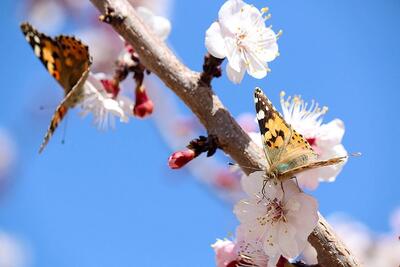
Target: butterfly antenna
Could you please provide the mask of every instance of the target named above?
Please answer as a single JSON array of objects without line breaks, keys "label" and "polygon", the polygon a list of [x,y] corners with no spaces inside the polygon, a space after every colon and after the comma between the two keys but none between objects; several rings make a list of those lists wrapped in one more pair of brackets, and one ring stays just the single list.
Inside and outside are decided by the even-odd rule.
[{"label": "butterfly antenna", "polygon": [[65,120],[63,131],[62,140],[61,139],[61,144],[65,144],[66,134],[67,132],[68,118],[69,117],[67,113]]},{"label": "butterfly antenna", "polygon": [[251,170],[257,171],[261,171],[264,169],[252,167],[246,166],[242,166],[236,163],[228,162],[228,165],[231,166],[239,167],[239,168]]},{"label": "butterfly antenna", "polygon": [[349,154],[351,155],[350,156],[354,157],[358,157],[362,156],[362,153],[360,152],[354,152]]},{"label": "butterfly antenna", "polygon": [[57,107],[55,106],[50,106],[40,105],[39,108],[40,111],[51,109],[53,109]]}]

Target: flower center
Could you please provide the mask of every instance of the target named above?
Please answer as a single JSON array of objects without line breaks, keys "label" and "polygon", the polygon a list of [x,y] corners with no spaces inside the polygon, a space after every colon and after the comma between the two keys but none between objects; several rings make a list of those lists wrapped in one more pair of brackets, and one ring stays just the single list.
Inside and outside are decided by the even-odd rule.
[{"label": "flower center", "polygon": [[247,36],[247,32],[242,30],[243,29],[238,28],[238,30],[236,34],[236,44],[238,48],[242,49],[246,48],[245,47],[244,43]]},{"label": "flower center", "polygon": [[282,202],[276,198],[275,198],[268,203],[266,207],[268,209],[265,217],[269,218],[266,220],[272,224],[276,222],[280,222],[281,221],[286,222],[285,213]]}]

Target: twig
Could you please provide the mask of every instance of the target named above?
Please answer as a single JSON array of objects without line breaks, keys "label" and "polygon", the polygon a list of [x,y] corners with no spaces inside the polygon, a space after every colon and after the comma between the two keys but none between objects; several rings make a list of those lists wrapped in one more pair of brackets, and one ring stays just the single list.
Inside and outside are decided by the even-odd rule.
[{"label": "twig", "polygon": [[[200,79],[201,74],[193,71],[183,65],[166,45],[154,35],[150,33],[148,29],[141,21],[133,7],[125,0],[90,0],[104,15],[107,10],[113,10],[113,16],[123,17],[123,20],[110,20],[111,25],[137,52],[143,65],[157,75],[193,112],[200,120],[210,135],[216,136],[222,149],[234,159],[239,165],[256,168],[265,168],[267,163],[261,150],[240,127],[230,113],[224,106],[208,84]],[[308,239],[317,251],[318,255],[318,262],[320,266],[360,266],[352,254],[336,236],[324,218],[321,215],[319,223]],[[244,173],[249,173],[249,168],[243,168]]]}]

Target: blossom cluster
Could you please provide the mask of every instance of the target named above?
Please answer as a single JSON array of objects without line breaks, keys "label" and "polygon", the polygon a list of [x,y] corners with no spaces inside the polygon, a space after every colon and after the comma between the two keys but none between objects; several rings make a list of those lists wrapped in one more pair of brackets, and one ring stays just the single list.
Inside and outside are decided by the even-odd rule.
[{"label": "blossom cluster", "polygon": [[[256,171],[247,176],[243,176],[241,183],[246,196],[235,205],[234,212],[240,222],[236,244],[229,241],[218,241],[213,246],[216,252],[217,266],[276,266],[281,258],[288,260],[296,258],[308,247],[308,237],[316,226],[318,222],[318,203],[313,197],[304,193],[300,188],[315,189],[320,181],[333,181],[343,166],[330,166],[322,168],[305,171],[296,175],[296,180],[280,181],[267,177],[266,171]],[[217,58],[227,58],[226,74],[233,83],[240,83],[246,71],[251,76],[259,79],[264,78],[269,70],[267,63],[275,59],[278,54],[277,35],[270,27],[266,27],[264,15],[267,9],[260,10],[240,0],[228,0],[222,6],[218,15],[218,21],[213,23],[206,33],[205,44],[210,54]],[[305,138],[317,154],[318,160],[323,160],[348,155],[341,142],[344,132],[344,123],[337,118],[327,124],[322,124],[322,117],[327,111],[326,107],[321,107],[313,100],[310,106],[299,96],[285,98],[285,93],[281,92],[281,99],[282,112],[285,121]],[[262,147],[260,133],[250,133],[248,134]],[[251,247],[251,252],[246,250]]]},{"label": "blossom cluster", "polygon": [[[235,198],[243,198],[234,206],[234,212],[240,223],[236,230],[236,240],[218,240],[213,246],[216,253],[216,262],[218,267],[241,266],[275,266],[282,260],[287,261],[306,253],[310,247],[306,240],[318,222],[318,203],[313,197],[303,192],[301,188],[315,189],[320,181],[334,181],[343,166],[331,166],[303,172],[296,175],[296,180],[278,181],[267,179],[265,171],[254,172],[247,176],[243,176],[239,185],[237,176],[208,160],[207,163],[198,159],[193,172],[197,176],[211,176],[213,181],[203,179],[206,183],[234,192]],[[278,40],[280,32],[276,33],[264,23],[269,17],[267,8],[259,9],[240,0],[227,0],[219,10],[217,21],[212,23],[205,35],[205,45],[209,54],[213,57],[226,60],[226,74],[229,80],[236,84],[240,83],[246,73],[257,79],[265,78],[270,69],[268,64],[279,56]],[[84,87],[85,97],[81,104],[83,117],[91,113],[95,124],[102,129],[115,125],[115,117],[126,124],[131,116],[144,117],[152,114],[154,105],[147,93],[142,79],[135,77],[136,87],[134,92],[135,100],[120,88],[121,79],[101,73],[90,73]],[[322,124],[322,117],[328,109],[320,106],[313,101],[310,106],[299,96],[285,98],[285,94],[281,92],[281,103],[284,119],[295,129],[304,136],[318,155],[319,161],[348,154],[341,143],[344,132],[344,124],[340,119],[336,119],[326,124]],[[136,9],[144,24],[161,40],[165,40],[170,32],[171,26],[168,20],[154,14],[143,6]],[[132,46],[125,45],[118,59],[123,65],[145,72]],[[169,166],[175,170],[182,167],[198,156],[192,149],[175,152],[169,159]],[[155,117],[156,123],[165,128],[165,122],[170,122],[168,131],[162,133],[175,133],[178,137],[193,135],[193,129],[189,129],[186,133],[176,133],[186,127],[176,127],[178,118],[164,120],[166,114],[161,111]],[[260,134],[249,126],[248,132],[255,142],[262,146]],[[182,144],[172,141],[171,135],[164,137],[174,149]],[[165,105],[165,99],[161,99],[159,109],[163,109],[161,102]],[[169,106],[168,113],[172,114]]]}]

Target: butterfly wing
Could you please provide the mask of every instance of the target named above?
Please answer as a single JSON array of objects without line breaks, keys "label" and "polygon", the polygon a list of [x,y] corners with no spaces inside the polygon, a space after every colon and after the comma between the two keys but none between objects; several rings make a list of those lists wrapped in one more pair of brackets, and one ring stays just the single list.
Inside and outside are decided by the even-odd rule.
[{"label": "butterfly wing", "polygon": [[88,47],[79,40],[72,36],[67,36],[61,35],[56,37],[56,41],[58,45],[61,49],[62,57],[63,58],[62,63],[61,82],[65,91],[65,94],[68,94],[71,89],[75,86],[84,74],[90,67],[91,63],[91,59],[89,54]]},{"label": "butterfly wing", "polygon": [[70,91],[57,107],[55,112],[52,118],[49,126],[43,141],[40,147],[39,152],[40,154],[44,149],[48,143],[54,132],[60,123],[67,113],[69,108],[74,105],[70,103],[77,103],[81,96],[81,91],[89,73],[89,69],[87,69],[82,76],[77,82],[76,84]]},{"label": "butterfly wing", "polygon": [[91,63],[88,47],[76,38],[68,36],[59,36],[54,39],[40,32],[28,23],[21,23],[21,29],[26,39],[33,49],[35,54],[40,60],[48,71],[60,84],[64,90],[66,96],[70,90],[71,90],[82,76],[85,71],[90,67]]},{"label": "butterfly wing", "polygon": [[268,98],[259,87],[255,89],[255,98],[257,117],[264,145],[265,154],[272,169],[276,168],[280,172],[287,171],[315,160],[317,156],[307,141],[289,125],[286,122],[281,114],[277,111]]},{"label": "butterfly wing", "polygon": [[294,168],[287,171],[281,173],[280,176],[281,179],[289,179],[295,176],[297,173],[308,170],[327,166],[339,164],[344,163],[348,157],[349,156],[343,156],[341,157],[331,158],[331,159],[320,161],[316,161],[309,163],[305,164],[307,165],[298,166]]}]

